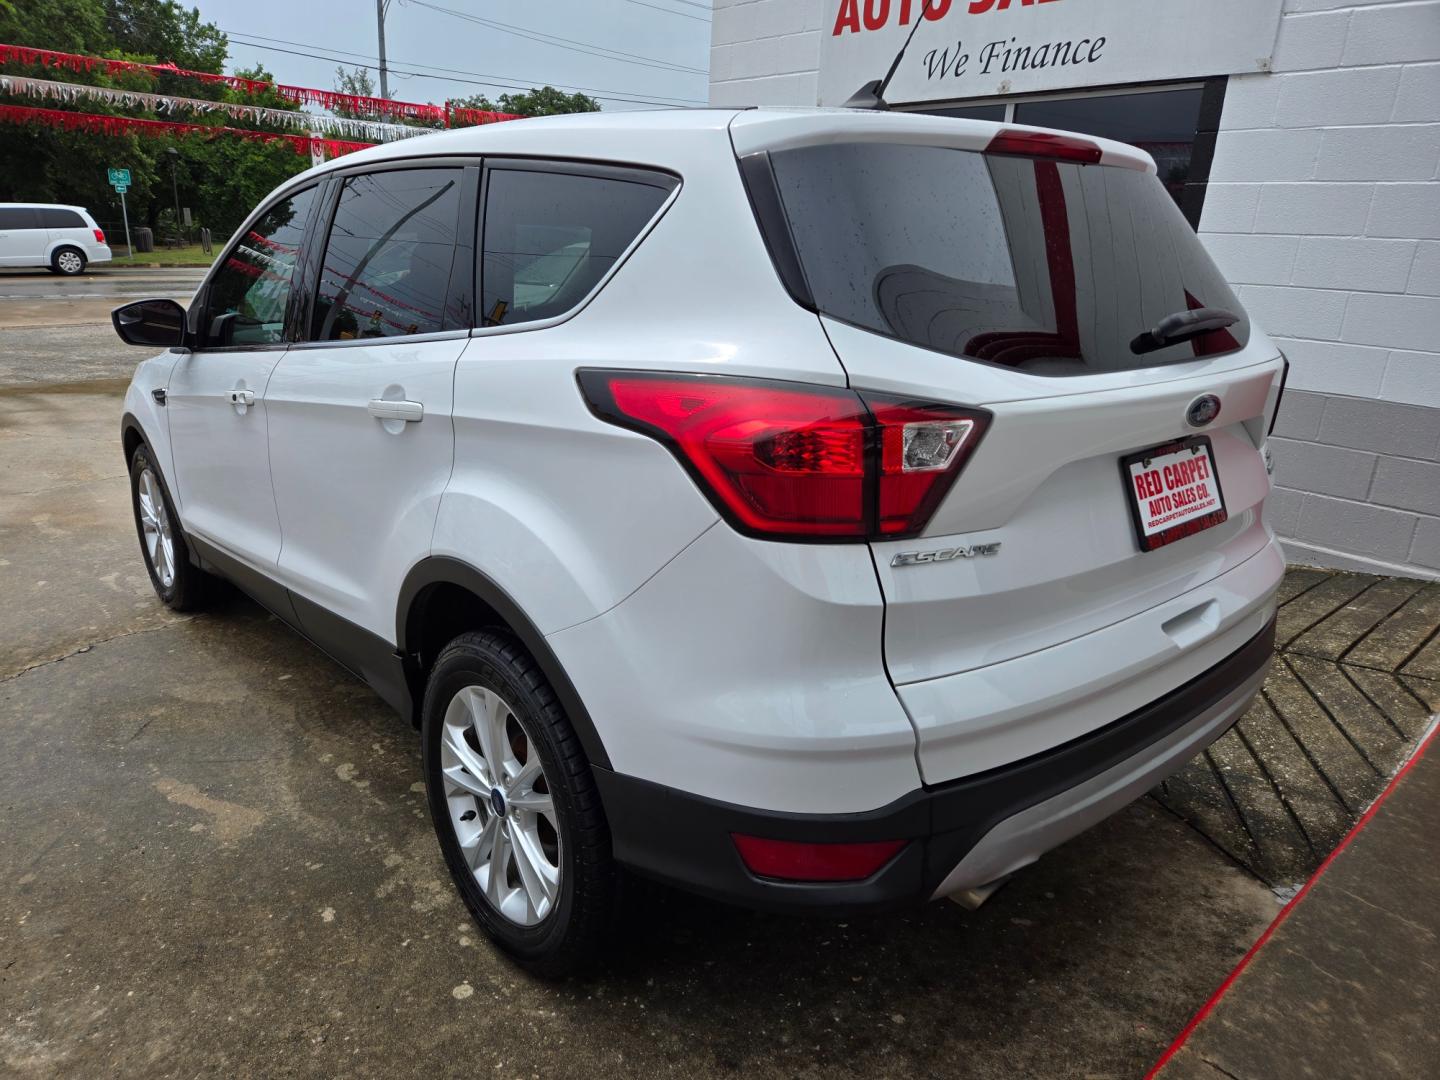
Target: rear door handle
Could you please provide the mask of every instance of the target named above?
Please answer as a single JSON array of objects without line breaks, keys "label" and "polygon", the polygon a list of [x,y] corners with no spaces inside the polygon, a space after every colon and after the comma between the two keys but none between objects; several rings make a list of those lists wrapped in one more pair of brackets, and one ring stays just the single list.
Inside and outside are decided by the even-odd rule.
[{"label": "rear door handle", "polygon": [[398,420],[408,422],[420,422],[424,417],[423,403],[406,400],[398,400],[372,399],[368,405],[368,411],[371,416],[383,420]]}]

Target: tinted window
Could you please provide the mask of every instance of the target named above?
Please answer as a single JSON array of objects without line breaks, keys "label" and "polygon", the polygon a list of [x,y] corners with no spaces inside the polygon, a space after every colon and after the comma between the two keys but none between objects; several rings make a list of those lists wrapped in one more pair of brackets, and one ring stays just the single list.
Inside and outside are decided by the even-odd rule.
[{"label": "tinted window", "polygon": [[329,235],[316,296],[311,335],[313,340],[349,340],[435,332],[441,329],[455,247],[463,170],[455,168],[386,171],[346,179]]},{"label": "tinted window", "polygon": [[1071,130],[1133,144],[1147,151],[1155,158],[1160,179],[1178,203],[1190,174],[1192,150],[1196,137],[1203,91],[1199,87],[1181,90],[1117,95],[1093,95],[1079,98],[1017,103],[1014,118],[1017,123]]},{"label": "tinted window", "polygon": [[1003,122],[1005,118],[1006,105],[977,105],[957,107],[919,110],[927,114],[977,120],[996,122]]},{"label": "tinted window", "polygon": [[83,218],[76,211],[59,208],[43,208],[38,211],[42,226],[49,229],[88,228]]},{"label": "tinted window", "polygon": [[[1237,349],[1248,339],[1248,325],[1237,299],[1156,177],[1136,170],[909,145],[842,144],[777,152],[771,157],[797,251],[817,306],[828,315],[926,348],[1047,375],[1083,374],[1144,367]],[[1204,307],[1224,309],[1240,317],[1229,329],[1136,353],[1130,343],[1168,316]]]},{"label": "tinted window", "polygon": [[251,226],[213,277],[208,294],[203,332],[206,347],[273,344],[282,341],[286,307],[305,226],[318,189],[310,188],[276,204]]},{"label": "tinted window", "polygon": [[10,208],[0,207],[0,229],[11,230],[31,229],[39,227],[36,212],[30,208]]},{"label": "tinted window", "polygon": [[586,175],[496,169],[489,176],[484,218],[481,325],[513,324],[540,320],[563,314],[585,298],[646,226],[667,197],[668,187]]}]

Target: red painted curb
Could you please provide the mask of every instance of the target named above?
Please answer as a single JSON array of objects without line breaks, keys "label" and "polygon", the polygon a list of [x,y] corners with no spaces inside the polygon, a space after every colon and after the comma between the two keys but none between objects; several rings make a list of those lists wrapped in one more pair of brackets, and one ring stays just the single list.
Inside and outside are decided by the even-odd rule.
[{"label": "red painted curb", "polygon": [[1162,1069],[1180,1050],[1194,1031],[1227,993],[1255,956],[1324,874],[1332,863],[1368,823],[1414,765],[1422,758],[1440,730],[1436,725],[1423,739],[1412,756],[1395,775],[1376,799],[1357,821],[1291,900],[1285,905],[1270,924],[1146,1074],[1143,1080],[1154,1080]]}]

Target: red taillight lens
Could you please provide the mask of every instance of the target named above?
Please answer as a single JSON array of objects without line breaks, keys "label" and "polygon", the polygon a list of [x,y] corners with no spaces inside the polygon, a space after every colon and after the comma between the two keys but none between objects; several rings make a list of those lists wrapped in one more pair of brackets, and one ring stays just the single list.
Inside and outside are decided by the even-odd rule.
[{"label": "red taillight lens", "polygon": [[98,228],[93,230],[96,242],[102,245],[106,243],[104,231]]},{"label": "red taillight lens", "polygon": [[859,541],[875,536],[896,537],[922,530],[977,442],[989,414],[951,406],[907,402],[835,388],[715,376],[590,370],[579,372],[580,386],[593,411],[604,420],[648,434],[670,447],[726,517],[744,532],[773,539]]},{"label": "red taillight lens", "polygon": [[743,862],[750,871],[758,876],[792,881],[825,882],[857,881],[870,877],[892,859],[907,842],[902,840],[849,843],[817,843],[774,840],[736,833],[732,837]]},{"label": "red taillight lens", "polygon": [[1093,143],[1080,138],[1043,132],[1031,132],[1008,129],[1003,129],[995,135],[985,149],[985,154],[1045,158],[1072,161],[1089,164],[1098,164],[1103,156],[1100,147]]}]

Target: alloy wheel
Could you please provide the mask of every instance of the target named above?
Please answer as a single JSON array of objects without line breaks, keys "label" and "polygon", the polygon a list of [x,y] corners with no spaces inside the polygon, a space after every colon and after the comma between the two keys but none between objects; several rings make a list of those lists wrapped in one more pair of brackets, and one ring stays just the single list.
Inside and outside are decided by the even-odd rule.
[{"label": "alloy wheel", "polygon": [[441,768],[450,821],[466,863],[489,904],[506,919],[520,926],[534,926],[546,918],[558,901],[561,876],[560,838],[553,800],[536,744],[506,701],[488,687],[473,685],[459,690],[447,707],[440,740]]},{"label": "alloy wheel", "polygon": [[62,251],[56,258],[57,265],[65,274],[78,274],[83,268],[83,259],[78,253],[71,251]]},{"label": "alloy wheel", "polygon": [[171,524],[160,487],[151,468],[142,469],[137,486],[139,514],[147,557],[163,588],[169,589],[175,580],[175,548]]}]

